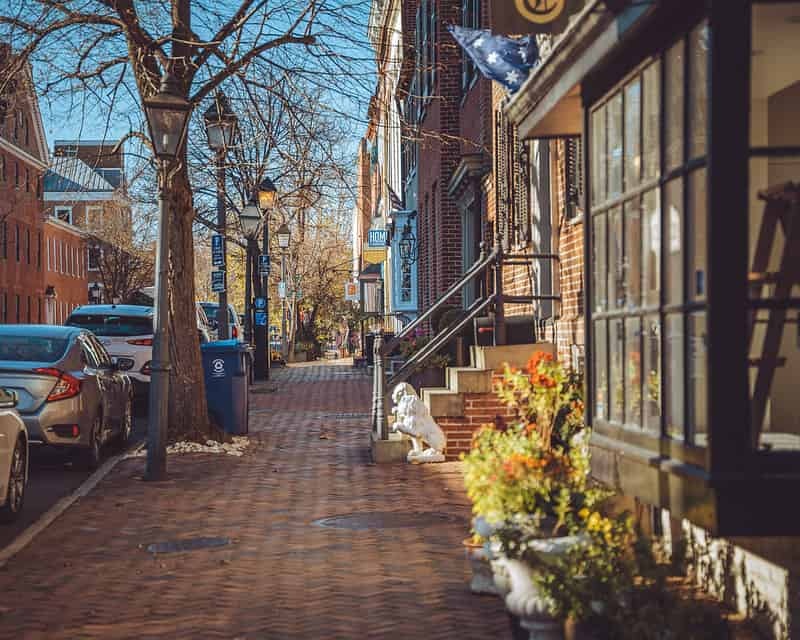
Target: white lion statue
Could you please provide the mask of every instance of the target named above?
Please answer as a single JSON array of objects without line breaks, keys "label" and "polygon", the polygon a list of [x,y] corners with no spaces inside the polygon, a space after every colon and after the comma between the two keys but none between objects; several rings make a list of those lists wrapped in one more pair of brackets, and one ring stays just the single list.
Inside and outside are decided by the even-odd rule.
[{"label": "white lion statue", "polygon": [[[406,383],[399,383],[393,391],[392,398],[394,405],[391,412],[395,417],[393,425],[393,430],[406,434],[411,438],[413,449],[408,453],[407,460],[413,463],[442,462],[445,460],[444,451],[447,437],[431,416],[427,407],[417,394],[413,387]],[[428,444],[429,448],[423,450],[423,442]]]}]

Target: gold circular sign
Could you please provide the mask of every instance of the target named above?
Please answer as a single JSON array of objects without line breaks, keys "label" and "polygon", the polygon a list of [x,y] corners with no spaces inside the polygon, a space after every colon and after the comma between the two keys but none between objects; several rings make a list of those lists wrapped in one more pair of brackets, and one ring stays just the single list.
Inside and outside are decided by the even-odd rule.
[{"label": "gold circular sign", "polygon": [[552,22],[559,18],[565,9],[566,0],[515,0],[516,6],[518,11],[523,17],[532,22],[539,24],[547,24]]}]

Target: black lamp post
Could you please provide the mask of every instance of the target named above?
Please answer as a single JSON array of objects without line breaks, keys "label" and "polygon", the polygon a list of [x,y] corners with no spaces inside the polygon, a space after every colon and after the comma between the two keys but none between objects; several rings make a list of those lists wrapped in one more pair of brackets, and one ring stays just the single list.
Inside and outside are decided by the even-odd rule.
[{"label": "black lamp post", "polygon": [[217,202],[217,229],[222,247],[222,264],[218,267],[225,275],[223,279],[225,285],[218,295],[219,308],[217,314],[217,321],[218,339],[223,340],[230,338],[229,328],[226,269],[227,265],[226,246],[225,161],[227,150],[233,142],[236,133],[238,120],[231,108],[225,95],[218,91],[214,101],[204,114],[204,118],[209,146],[215,153]]},{"label": "black lamp post", "polygon": [[[253,322],[253,331],[255,347],[255,379],[268,380],[270,376],[271,362],[271,353],[269,335],[269,278],[267,273],[261,273],[259,263],[258,287],[264,300],[264,313],[266,321],[262,327]],[[262,255],[269,256],[269,215],[274,206],[277,196],[277,189],[269,177],[264,177],[258,187],[258,202],[264,217],[262,245]]]},{"label": "black lamp post", "polygon": [[284,359],[288,356],[286,329],[287,329],[286,314],[286,253],[290,245],[291,239],[291,234],[287,223],[282,223],[277,232],[279,246],[281,250],[281,280],[284,288],[282,300],[281,339],[281,346],[282,354]]},{"label": "black lamp post", "polygon": [[165,193],[169,167],[175,160],[184,140],[192,107],[191,103],[180,95],[180,88],[174,76],[169,71],[163,75],[159,92],[143,102],[154,153],[159,163],[158,195],[159,211],[155,288],[155,331],[152,355],[146,475],[147,480],[162,480],[166,473],[166,438],[168,415],[169,369],[170,371],[168,321],[169,299],[167,284],[169,261],[169,236],[170,222],[167,218]]}]

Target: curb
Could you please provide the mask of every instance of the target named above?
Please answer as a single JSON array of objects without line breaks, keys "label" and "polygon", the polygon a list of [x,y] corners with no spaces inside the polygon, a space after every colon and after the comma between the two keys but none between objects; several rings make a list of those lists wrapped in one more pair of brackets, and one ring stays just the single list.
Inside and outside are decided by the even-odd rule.
[{"label": "curb", "polygon": [[62,498],[23,531],[7,546],[0,551],[0,568],[4,567],[10,559],[31,543],[36,536],[42,532],[54,521],[79,499],[89,494],[94,487],[110,473],[119,462],[135,456],[140,451],[145,447],[146,442],[142,442],[127,451],[113,456],[107,460],[75,490],[69,495]]}]

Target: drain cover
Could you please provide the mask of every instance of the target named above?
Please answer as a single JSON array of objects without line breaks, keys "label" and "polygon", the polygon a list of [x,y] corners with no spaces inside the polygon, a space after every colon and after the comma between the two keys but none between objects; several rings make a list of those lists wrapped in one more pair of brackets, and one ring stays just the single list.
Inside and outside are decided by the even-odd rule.
[{"label": "drain cover", "polygon": [[329,528],[337,528],[351,530],[418,528],[444,525],[463,522],[460,518],[446,514],[431,512],[369,512],[334,516],[314,521],[313,525]]},{"label": "drain cover", "polygon": [[231,543],[231,539],[224,537],[200,537],[188,539],[155,543],[149,545],[145,548],[148,552],[156,554],[163,553],[173,553],[225,546]]}]

